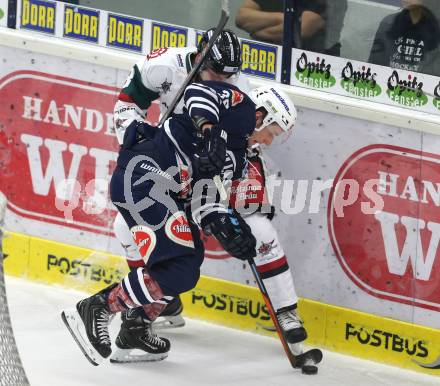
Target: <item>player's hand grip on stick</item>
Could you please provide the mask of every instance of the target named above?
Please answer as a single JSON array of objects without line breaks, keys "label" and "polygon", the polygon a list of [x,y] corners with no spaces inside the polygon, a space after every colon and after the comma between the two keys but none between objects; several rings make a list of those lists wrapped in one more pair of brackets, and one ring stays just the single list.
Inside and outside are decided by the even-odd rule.
[{"label": "player's hand grip on stick", "polygon": [[219,241],[222,246],[230,255],[242,260],[252,259],[256,254],[256,240],[252,233],[251,229],[247,223],[243,220],[239,214],[230,209],[227,213],[216,214],[212,219],[208,214],[204,223],[202,219],[202,227],[206,235],[212,235]]},{"label": "player's hand grip on stick", "polygon": [[215,176],[220,174],[226,161],[226,140],[227,136],[226,132],[217,126],[213,126],[212,128],[208,128],[198,133],[194,163],[194,166],[198,173],[202,178],[212,178]]}]

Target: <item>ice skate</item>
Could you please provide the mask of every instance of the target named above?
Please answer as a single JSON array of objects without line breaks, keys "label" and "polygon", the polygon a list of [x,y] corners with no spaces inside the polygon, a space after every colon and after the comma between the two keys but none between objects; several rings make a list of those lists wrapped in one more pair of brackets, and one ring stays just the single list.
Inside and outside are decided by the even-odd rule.
[{"label": "ice skate", "polygon": [[295,309],[291,309],[285,310],[282,309],[277,311],[277,317],[286,339],[289,344],[295,344],[303,341],[307,338],[307,334],[305,329],[304,329],[302,320],[298,315]]},{"label": "ice skate", "polygon": [[154,330],[159,330],[171,328],[176,328],[185,326],[185,321],[181,314],[183,310],[183,305],[181,301],[179,295],[172,300],[153,323]]},{"label": "ice skate", "polygon": [[170,343],[168,339],[159,337],[152,332],[152,323],[144,317],[135,309],[127,311],[123,316],[123,320],[120,331],[115,343],[117,348],[111,357],[109,362],[116,363],[125,363],[142,362],[159,361],[166,358],[170,349]]},{"label": "ice skate", "polygon": [[111,287],[77,303],[76,309],[66,310],[62,312],[61,316],[65,324],[83,353],[92,364],[96,366],[111,354],[111,343],[108,330],[108,325],[111,318],[111,314],[108,308],[106,295],[112,287]]}]

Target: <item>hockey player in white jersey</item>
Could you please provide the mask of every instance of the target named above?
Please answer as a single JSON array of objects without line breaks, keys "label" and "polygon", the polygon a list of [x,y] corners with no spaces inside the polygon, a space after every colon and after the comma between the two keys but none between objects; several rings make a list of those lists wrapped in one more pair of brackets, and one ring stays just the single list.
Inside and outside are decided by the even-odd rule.
[{"label": "hockey player in white jersey", "polygon": [[[163,114],[183,82],[202,49],[209,39],[212,29],[203,36],[198,47],[176,48],[161,48],[154,51],[135,65],[122,89],[115,107],[115,126],[118,139],[121,143],[127,126],[134,120],[145,120],[146,111],[154,100],[159,99],[161,111]],[[258,254],[255,261],[277,312],[277,316],[289,342],[296,343],[306,339],[306,332],[296,312],[297,298],[290,270],[276,231],[268,215],[258,212],[247,216],[245,220],[251,227],[256,238]],[[203,80],[221,80],[236,85],[245,92],[250,90],[245,78],[239,76],[241,61],[240,45],[235,35],[230,31],[224,30],[217,40],[198,76]],[[252,143],[262,143],[269,145],[273,137],[278,134],[271,131],[271,123],[276,122],[286,132],[293,128],[296,118],[296,108],[285,95],[275,94],[268,88],[266,93],[262,88],[250,94],[262,113],[263,125],[260,131],[256,131],[251,139]],[[132,235],[122,216],[118,215],[115,220],[114,227],[115,234],[125,249],[128,264],[132,269],[143,266],[144,262],[138,251]],[[176,327],[184,325],[184,320],[181,316],[182,304],[177,296],[162,313],[156,327]],[[261,150],[255,147],[248,168],[253,174],[252,178],[258,177],[264,190],[265,183]],[[278,114],[268,114],[271,105],[278,108]],[[176,107],[175,112],[182,112],[182,101]]]},{"label": "hockey player in white jersey", "polygon": [[[257,241],[257,255],[254,260],[261,277],[267,290],[288,344],[295,344],[305,340],[308,336],[301,320],[296,311],[298,299],[287,259],[276,230],[271,220],[274,215],[274,209],[267,196],[266,185],[266,170],[265,161],[262,154],[261,145],[271,146],[274,140],[290,135],[296,123],[297,113],[294,105],[286,94],[269,86],[264,86],[250,91],[250,97],[256,105],[257,111],[262,111],[261,126],[257,127],[249,140],[248,163],[248,171],[247,180],[233,182],[230,203],[243,217],[252,230],[253,234]],[[252,213],[246,215],[247,208],[252,208]],[[272,128],[276,122],[277,132]]]}]

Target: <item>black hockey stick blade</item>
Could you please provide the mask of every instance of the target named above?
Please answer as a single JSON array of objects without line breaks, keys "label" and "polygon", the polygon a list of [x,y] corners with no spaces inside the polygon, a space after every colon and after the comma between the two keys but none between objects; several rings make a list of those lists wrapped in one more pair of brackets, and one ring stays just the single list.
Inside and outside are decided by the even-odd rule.
[{"label": "black hockey stick blade", "polygon": [[159,125],[160,127],[166,121],[173,112],[176,106],[179,102],[187,86],[191,83],[203,64],[207,55],[213,46],[215,41],[222,31],[227,22],[229,18],[229,0],[221,0],[221,6],[222,10],[220,19],[210,39],[207,44],[204,48],[201,54],[200,60],[196,63],[177,92],[170,105],[165,113],[160,120]]},{"label": "black hockey stick blade", "polygon": [[289,347],[289,345],[283,333],[282,329],[280,325],[273,306],[268,294],[267,290],[262,280],[258,271],[255,263],[253,259],[249,259],[248,261],[251,269],[255,278],[269,312],[286,354],[292,367],[295,368],[300,368],[310,359],[316,364],[322,361],[322,351],[318,349],[312,349],[297,355],[294,354]]},{"label": "black hockey stick blade", "polygon": [[323,355],[322,351],[319,349],[314,348],[304,352],[303,353],[296,356],[296,362],[294,366],[292,363],[292,367],[296,368],[300,368],[306,364],[309,360],[316,364],[320,363],[322,361]]}]

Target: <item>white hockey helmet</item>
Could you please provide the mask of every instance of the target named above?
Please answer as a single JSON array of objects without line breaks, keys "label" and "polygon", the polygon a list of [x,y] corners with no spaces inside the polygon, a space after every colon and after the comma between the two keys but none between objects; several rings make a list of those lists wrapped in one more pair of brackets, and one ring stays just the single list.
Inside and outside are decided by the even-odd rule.
[{"label": "white hockey helmet", "polygon": [[267,115],[265,117],[261,126],[254,130],[259,131],[265,127],[275,122],[279,125],[284,132],[288,132],[292,130],[295,124],[297,117],[297,112],[294,104],[286,93],[280,90],[270,86],[262,86],[251,90],[251,91],[249,96],[256,105],[256,109],[263,108],[267,111]]}]

